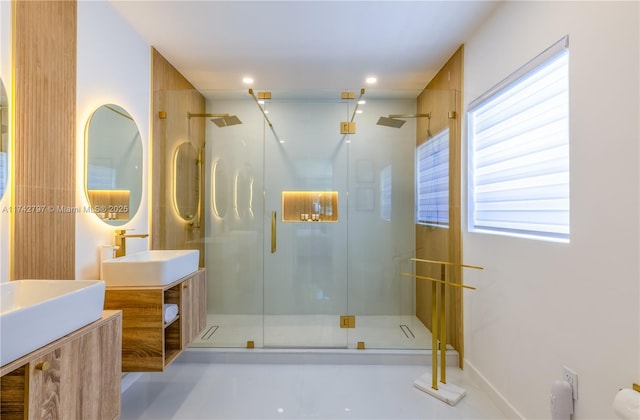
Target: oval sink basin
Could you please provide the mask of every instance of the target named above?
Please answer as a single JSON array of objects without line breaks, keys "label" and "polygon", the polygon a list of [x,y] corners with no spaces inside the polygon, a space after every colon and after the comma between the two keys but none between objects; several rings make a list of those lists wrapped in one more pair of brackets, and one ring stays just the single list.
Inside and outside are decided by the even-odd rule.
[{"label": "oval sink basin", "polygon": [[184,277],[197,271],[199,263],[199,250],[151,250],[103,261],[102,265],[102,276],[107,286],[150,286],[165,285]]},{"label": "oval sink basin", "polygon": [[105,282],[96,280],[21,280],[0,283],[0,367],[54,341],[84,326],[101,318],[104,304]]}]

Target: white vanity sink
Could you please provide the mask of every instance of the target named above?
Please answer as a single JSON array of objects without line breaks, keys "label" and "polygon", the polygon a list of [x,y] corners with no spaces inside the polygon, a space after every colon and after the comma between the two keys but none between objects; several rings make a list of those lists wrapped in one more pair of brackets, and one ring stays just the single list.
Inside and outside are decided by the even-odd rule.
[{"label": "white vanity sink", "polygon": [[102,276],[107,286],[155,286],[168,284],[197,271],[199,263],[199,250],[150,250],[108,260],[102,261]]},{"label": "white vanity sink", "polygon": [[101,318],[104,304],[105,283],[97,280],[20,280],[0,283],[0,366],[4,365]]}]

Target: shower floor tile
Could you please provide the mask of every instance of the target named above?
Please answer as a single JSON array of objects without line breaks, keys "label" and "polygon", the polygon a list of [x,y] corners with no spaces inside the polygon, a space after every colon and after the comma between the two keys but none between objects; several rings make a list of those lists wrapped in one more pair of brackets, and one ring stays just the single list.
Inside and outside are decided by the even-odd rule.
[{"label": "shower floor tile", "polygon": [[294,316],[282,315],[231,315],[209,314],[207,318],[207,326],[202,334],[190,346],[195,347],[245,347],[248,341],[253,341],[257,348],[357,348],[358,342],[364,342],[367,348],[420,350],[431,348],[431,332],[414,316],[356,316],[356,328],[350,329],[340,328],[338,315],[298,315]]}]

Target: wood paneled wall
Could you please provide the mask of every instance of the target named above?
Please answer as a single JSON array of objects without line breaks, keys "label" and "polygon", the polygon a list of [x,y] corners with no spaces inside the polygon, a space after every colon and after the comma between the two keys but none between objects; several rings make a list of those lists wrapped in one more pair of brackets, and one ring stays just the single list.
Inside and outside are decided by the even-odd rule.
[{"label": "wood paneled wall", "polygon": [[[206,106],[205,99],[183,75],[154,48],[152,48],[152,80],[153,102],[152,114],[153,120],[151,139],[152,171],[152,249],[198,249],[200,253],[200,266],[204,267],[204,234],[205,230],[203,208],[203,202],[200,203],[200,218],[192,224],[181,219],[174,208],[173,199],[174,184],[173,161],[175,151],[182,142],[190,141],[197,151],[204,146],[206,118],[187,118],[188,113],[204,113]],[[204,177],[200,175],[200,191],[204,191]],[[159,112],[165,113],[161,119]]]},{"label": "wood paneled wall", "polygon": [[14,1],[12,9],[12,46],[14,66],[15,134],[14,181],[11,279],[75,279],[75,219],[76,157],[76,51],[77,1]]},{"label": "wood paneled wall", "polygon": [[[430,130],[434,135],[446,127],[450,128],[449,187],[449,228],[447,229],[416,225],[416,258],[462,263],[461,220],[461,117],[463,78],[463,60],[464,50],[462,45],[420,94],[417,100],[417,113],[431,113]],[[464,349],[462,292],[460,288],[450,287],[448,291],[447,308],[447,340],[460,354],[459,364],[462,368]],[[431,286],[430,282],[416,280],[416,315],[427,327],[431,327],[430,305]],[[425,117],[417,120],[416,145],[426,142],[429,121]],[[417,275],[440,278],[440,267],[417,263],[416,270]],[[462,283],[462,270],[448,268],[448,281]],[[456,111],[455,119],[449,118],[448,111]]]}]

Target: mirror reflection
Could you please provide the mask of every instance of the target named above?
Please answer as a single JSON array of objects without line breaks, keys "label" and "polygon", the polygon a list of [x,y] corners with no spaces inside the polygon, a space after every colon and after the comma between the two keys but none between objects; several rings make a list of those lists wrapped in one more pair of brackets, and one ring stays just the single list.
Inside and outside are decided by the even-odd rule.
[{"label": "mirror reflection", "polygon": [[142,143],[139,131],[135,122],[128,112],[121,107],[113,104],[108,104],[100,107],[90,117],[86,130],[86,191],[89,202],[95,214],[107,224],[115,226],[122,225],[131,219],[136,213],[140,205],[142,194]]},{"label": "mirror reflection", "polygon": [[190,221],[197,217],[199,201],[200,179],[200,163],[198,151],[190,142],[185,142],[180,144],[176,150],[174,160],[174,202],[179,215],[186,221]]},{"label": "mirror reflection", "polygon": [[214,214],[220,218],[224,218],[226,215],[228,206],[228,202],[227,198],[229,193],[228,185],[229,181],[227,174],[226,166],[223,160],[217,160],[214,164],[212,171],[212,180],[211,184],[212,190],[212,198],[211,203]]},{"label": "mirror reflection", "polygon": [[8,97],[2,80],[0,78],[0,112],[1,130],[0,153],[0,200],[4,195],[8,180],[8,163],[9,159],[8,156],[9,136],[8,129],[9,125],[8,104]]},{"label": "mirror reflection", "polygon": [[252,217],[254,216],[252,207],[254,178],[249,164],[245,164],[245,166],[238,170],[236,174],[234,197],[234,205],[236,216],[241,217],[241,218],[247,216]]}]

